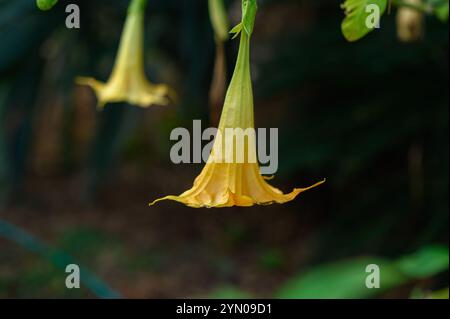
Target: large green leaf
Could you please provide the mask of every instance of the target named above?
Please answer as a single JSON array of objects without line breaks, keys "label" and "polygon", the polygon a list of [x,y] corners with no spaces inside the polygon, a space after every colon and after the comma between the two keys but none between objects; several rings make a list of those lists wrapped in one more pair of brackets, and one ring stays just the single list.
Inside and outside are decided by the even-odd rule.
[{"label": "large green leaf", "polygon": [[378,5],[380,12],[380,17],[385,12],[387,5],[387,0],[346,0],[342,5],[342,7],[345,11],[346,16],[341,26],[344,37],[349,41],[356,41],[360,39],[366,35],[374,29],[372,28],[368,28],[366,22],[367,18],[371,15],[371,11],[367,12],[366,8],[370,5]]},{"label": "large green leaf", "polygon": [[[279,291],[276,296],[277,298],[297,299],[362,298],[366,298],[374,296],[406,283],[414,279],[427,278],[442,272],[448,270],[449,260],[448,247],[438,246],[429,246],[423,248],[416,252],[394,261],[385,260],[380,258],[366,257],[335,262],[318,267],[300,274],[287,282]],[[368,273],[366,273],[366,265],[375,264],[379,266],[380,272],[380,289],[368,289],[365,284]]]},{"label": "large green leaf", "polygon": [[[404,276],[387,261],[377,258],[364,257],[360,258],[337,262],[318,267],[310,271],[308,271],[290,280],[281,288],[275,297],[290,299],[333,299],[356,298],[368,298],[380,292],[380,290],[386,290],[406,282],[407,278]],[[365,284],[368,273],[366,273],[366,266],[374,263],[380,267],[380,289],[368,289]]]},{"label": "large green leaf", "polygon": [[449,266],[449,252],[448,247],[438,246],[428,246],[410,255],[401,258],[395,262],[395,266],[404,274],[412,278],[426,278],[443,271],[448,270]]}]

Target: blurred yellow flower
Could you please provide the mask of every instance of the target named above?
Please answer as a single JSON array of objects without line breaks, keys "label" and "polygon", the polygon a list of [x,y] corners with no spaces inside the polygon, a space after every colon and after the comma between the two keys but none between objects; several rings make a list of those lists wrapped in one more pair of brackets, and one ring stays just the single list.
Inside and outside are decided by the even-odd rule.
[{"label": "blurred yellow flower", "polygon": [[412,6],[416,6],[420,7],[423,3],[422,0],[405,0],[404,3],[405,6],[401,6],[398,10],[396,19],[397,25],[397,34],[399,39],[403,42],[414,42],[419,40],[423,37],[424,33],[424,21],[425,17],[424,13],[415,8],[409,7],[408,5]]},{"label": "blurred yellow flower", "polygon": [[120,43],[119,50],[111,76],[107,83],[101,82],[93,78],[79,77],[76,80],[77,84],[90,86],[96,93],[98,100],[98,108],[102,109],[106,103],[125,102],[142,107],[148,107],[155,104],[160,105],[167,105],[174,94],[171,88],[163,84],[152,84],[146,78],[144,68],[143,46],[144,26],[144,13],[147,0],[132,0],[128,13]]},{"label": "blurred yellow flower", "polygon": [[[258,162],[249,160],[256,155],[256,145],[248,140],[244,144],[243,151],[246,162],[241,162],[237,160],[225,161],[219,160],[222,154],[227,158],[231,154],[243,155],[234,152],[229,144],[223,144],[222,136],[226,138],[226,130],[239,128],[245,130],[254,128],[253,101],[249,54],[250,50],[250,35],[252,31],[256,6],[256,0],[244,0],[243,12],[247,12],[250,16],[243,15],[243,22],[232,30],[237,33],[241,33],[239,52],[233,76],[227,92],[216,138],[208,161],[199,176],[195,179],[193,187],[179,196],[168,196],[154,201],[151,205],[163,200],[174,200],[195,208],[210,207],[250,206],[257,204],[285,203],[292,200],[301,193],[323,183],[323,181],[309,187],[294,189],[290,194],[284,194],[278,189],[268,184],[261,174]],[[236,143],[232,143],[234,148]]]}]

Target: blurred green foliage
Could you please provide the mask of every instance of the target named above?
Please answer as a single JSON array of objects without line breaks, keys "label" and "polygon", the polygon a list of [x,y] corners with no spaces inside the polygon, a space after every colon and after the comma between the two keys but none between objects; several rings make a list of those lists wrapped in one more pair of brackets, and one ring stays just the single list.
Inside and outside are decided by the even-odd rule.
[{"label": "blurred green foliage", "polygon": [[[421,279],[430,278],[448,270],[449,264],[449,252],[448,247],[440,246],[429,246],[409,255],[404,256],[396,260],[392,261],[377,257],[360,257],[318,266],[300,273],[290,279],[275,293],[274,297],[284,299],[357,299],[375,297],[385,294],[395,288]],[[242,299],[249,298],[249,294],[239,289],[232,287],[224,287],[212,292],[208,297],[215,298],[230,298]],[[365,269],[369,265],[378,265],[380,277],[379,288],[369,289],[366,285],[366,278],[371,274]],[[448,295],[448,289],[443,289],[426,295],[422,293],[416,294],[416,298],[434,298],[439,299]]]},{"label": "blurred green foliage", "polygon": [[431,296],[432,299],[449,299],[449,288],[446,288],[432,293]]},{"label": "blurred green foliage", "polygon": [[[341,26],[344,37],[350,42],[359,40],[371,32],[377,29],[371,25],[376,21],[376,17],[380,17],[379,26],[381,25],[381,16],[385,13],[387,8],[391,9],[393,5],[399,7],[408,7],[427,14],[434,15],[443,22],[448,21],[449,9],[449,0],[425,0],[419,3],[418,4],[410,1],[398,0],[345,0],[342,5],[342,9],[344,9],[346,16]],[[373,9],[378,7],[379,11]],[[371,24],[368,26],[367,22]]]},{"label": "blurred green foliage", "polygon": [[[375,296],[415,279],[421,279],[433,276],[448,270],[449,264],[449,254],[448,247],[426,247],[415,253],[402,257],[398,260],[392,261],[370,257],[347,260],[316,267],[308,272],[302,273],[288,281],[280,290],[276,296],[280,298],[292,298],[296,299],[313,298],[323,299],[326,298],[332,299],[353,298],[366,298]],[[378,265],[380,272],[380,288],[368,289],[365,284],[366,278],[369,274],[365,271],[367,265]]]},{"label": "blurred green foliage", "polygon": [[[277,294],[277,297],[287,299],[309,299],[307,298],[319,299],[328,298],[332,299],[353,298],[368,298],[397,286],[405,282],[406,278],[394,267],[388,262],[382,259],[372,258],[358,258],[358,259],[342,261],[323,266],[317,266],[312,270],[291,279],[283,286]],[[368,289],[365,285],[366,278],[369,274],[365,272],[366,265],[375,264],[379,266],[381,274],[380,289]]]},{"label": "blurred green foliage", "polygon": [[373,14],[373,10],[369,11],[367,10],[368,6],[374,5],[378,7],[380,16],[383,15],[386,10],[388,4],[388,0],[346,0],[342,5],[342,7],[345,11],[346,17],[342,23],[342,31],[344,36],[348,41],[352,42],[360,39],[375,29],[367,26],[367,20],[369,15]]},{"label": "blurred green foliage", "polygon": [[[83,285],[96,296],[102,298],[118,298],[120,295],[109,287],[86,268],[81,266],[67,253],[47,246],[34,236],[15,226],[0,219],[0,237],[3,237],[38,255],[41,259],[37,262],[33,263],[30,268],[17,275],[18,283],[18,289],[23,289],[23,291],[19,291],[19,295],[27,297],[38,297],[43,288],[53,291],[56,286],[58,293],[64,292],[64,295],[69,295],[70,290],[66,289],[61,283],[65,282],[66,273],[64,272],[68,264],[75,264],[79,266]],[[75,290],[75,294],[70,297],[77,297],[79,293],[84,294],[84,290],[80,292]],[[100,250],[96,249],[91,255],[98,254]],[[76,246],[76,251],[80,252],[80,246]],[[69,242],[77,244],[77,240]],[[83,241],[87,240],[84,235]],[[83,250],[88,249],[86,245]],[[92,249],[97,248],[93,245]]]}]

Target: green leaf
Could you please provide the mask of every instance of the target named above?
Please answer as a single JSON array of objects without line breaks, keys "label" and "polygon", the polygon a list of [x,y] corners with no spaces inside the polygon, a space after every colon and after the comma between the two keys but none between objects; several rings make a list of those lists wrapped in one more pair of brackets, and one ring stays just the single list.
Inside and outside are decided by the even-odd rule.
[{"label": "green leaf", "polygon": [[[414,279],[428,278],[448,269],[449,263],[449,258],[448,247],[438,246],[429,246],[395,261],[391,261],[372,257],[364,257],[336,262],[317,267],[311,270],[300,274],[287,282],[279,291],[277,295],[278,298],[297,299],[305,299],[314,298],[318,299],[341,298],[368,298],[406,283]],[[374,264],[379,266],[380,270],[380,289],[370,289],[366,287],[365,282],[368,275],[365,270],[368,264]]]},{"label": "green leaf", "polygon": [[395,262],[395,266],[406,275],[412,278],[426,278],[432,276],[448,269],[449,265],[449,254],[448,247],[436,246],[428,246],[410,255],[403,257]]},{"label": "green leaf", "polygon": [[232,31],[231,29],[230,34],[234,34],[233,38],[232,39],[236,38],[240,33],[242,30],[242,23],[239,23],[239,24],[232,28]]},{"label": "green leaf", "polygon": [[[407,278],[404,276],[387,261],[377,258],[366,257],[337,262],[317,267],[314,269],[301,274],[288,281],[277,293],[276,297],[286,299],[318,299],[367,298],[386,290],[406,282]],[[366,266],[374,263],[380,267],[380,289],[370,289],[366,287]]]},{"label": "green leaf", "polygon": [[387,6],[387,0],[346,0],[342,5],[342,7],[345,11],[346,16],[341,26],[343,34],[346,39],[351,42],[356,41],[362,38],[374,29],[368,27],[366,22],[372,18],[375,13],[370,9],[369,5],[374,5],[378,6],[380,18],[385,11]]},{"label": "green leaf", "polygon": [[139,13],[140,12],[146,11],[145,10],[147,4],[147,0],[132,0],[129,5],[128,10],[129,13],[135,12]]},{"label": "green leaf", "polygon": [[59,0],[36,0],[36,4],[39,9],[45,11],[47,11],[51,9],[58,1]]},{"label": "green leaf", "polygon": [[447,22],[449,17],[449,2],[447,1],[448,2],[444,2],[440,5],[435,8],[434,11],[437,18],[443,22]]}]

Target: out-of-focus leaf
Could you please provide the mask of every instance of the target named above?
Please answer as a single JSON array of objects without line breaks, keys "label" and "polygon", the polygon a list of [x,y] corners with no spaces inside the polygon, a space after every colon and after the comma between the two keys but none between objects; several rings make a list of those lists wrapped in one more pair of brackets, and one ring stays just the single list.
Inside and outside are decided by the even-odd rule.
[{"label": "out-of-focus leaf", "polygon": [[[325,299],[367,298],[406,282],[407,278],[403,275],[387,261],[382,259],[366,257],[337,262],[318,267],[310,271],[303,273],[287,282],[277,293],[276,297],[290,299]],[[369,274],[365,272],[367,265],[374,264],[380,266],[380,289],[370,289],[365,286],[366,278]]]},{"label": "out-of-focus leaf", "polygon": [[45,11],[49,10],[59,1],[57,0],[36,0],[36,4],[39,9]]},{"label": "out-of-focus leaf", "polygon": [[[301,274],[288,281],[280,290],[276,296],[280,298],[298,299],[315,298],[319,299],[344,298],[368,298],[406,283],[412,279],[423,278],[430,277],[448,269],[448,247],[434,246],[432,247],[426,247],[410,255],[403,257],[398,260],[393,262],[378,258],[367,257],[337,262],[321,266]],[[380,289],[370,289],[366,287],[365,282],[368,275],[365,271],[368,264],[374,264],[379,266],[380,270]]]},{"label": "out-of-focus leaf", "polygon": [[373,28],[369,28],[366,22],[368,18],[372,13],[372,12],[366,8],[371,8],[368,6],[374,5],[378,6],[379,10],[380,16],[385,12],[387,5],[387,0],[347,0],[343,3],[342,7],[345,11],[346,17],[342,23],[342,26],[341,26],[343,34],[346,39],[351,42],[359,40],[373,30]]},{"label": "out-of-focus leaf", "polygon": [[435,14],[438,18],[440,20],[443,22],[444,22],[448,21],[449,15],[449,3],[448,1],[444,1],[443,3],[435,8]]},{"label": "out-of-focus leaf", "polygon": [[433,299],[449,299],[449,288],[448,288],[437,291],[433,292],[432,292],[430,296]]},{"label": "out-of-focus leaf", "polygon": [[428,246],[410,255],[400,258],[394,265],[402,272],[408,276],[414,278],[427,278],[448,269],[449,265],[449,254],[448,247],[436,246]]}]

